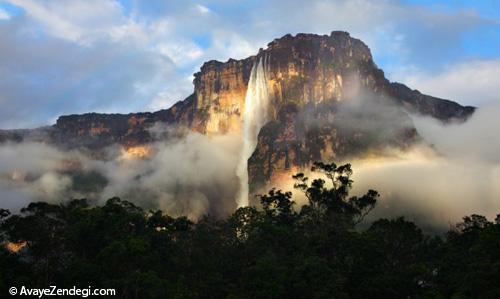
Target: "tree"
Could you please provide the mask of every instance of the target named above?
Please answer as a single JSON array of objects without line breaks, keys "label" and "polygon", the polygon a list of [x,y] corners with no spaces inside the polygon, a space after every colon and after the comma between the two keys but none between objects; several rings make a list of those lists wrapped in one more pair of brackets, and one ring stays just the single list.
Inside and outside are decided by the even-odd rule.
[{"label": "tree", "polygon": [[260,196],[260,201],[266,216],[270,221],[274,221],[280,224],[291,225],[294,221],[296,217],[296,213],[293,209],[294,202],[291,200],[292,194],[291,192],[284,192],[284,193],[280,190],[271,189],[267,194]]},{"label": "tree", "polygon": [[307,215],[314,224],[318,224],[321,220],[321,218],[325,217],[340,224],[348,225],[346,227],[351,227],[362,222],[366,215],[375,207],[377,200],[380,196],[378,192],[374,190],[370,190],[364,195],[360,197],[349,197],[349,192],[352,187],[353,182],[350,178],[352,174],[351,164],[346,164],[338,166],[334,163],[327,164],[320,162],[316,162],[311,169],[312,172],[319,172],[324,174],[329,180],[331,188],[328,188],[326,181],[320,178],[314,180],[308,185],[308,178],[302,172],[293,176],[296,181],[294,188],[302,191],[308,200],[308,205],[303,207],[302,215]]},{"label": "tree", "polygon": [[402,218],[376,220],[365,230],[356,227],[376,205],[379,194],[371,189],[363,196],[350,196],[352,171],[350,165],[315,163],[312,170],[323,177],[311,181],[302,174],[295,175],[296,187],[308,200],[298,213],[292,193],[274,189],[260,196],[260,206],[240,208],[227,218],[217,218],[207,215],[194,222],[185,217],[172,217],[159,210],[146,210],[119,198],[111,198],[103,205],[93,205],[83,198],[56,205],[40,202],[30,204],[13,216],[6,210],[0,210],[0,241],[27,242],[24,250],[14,253],[0,246],[0,294],[5,294],[10,286],[46,287],[51,284],[63,287],[70,286],[116,288],[120,298],[368,298],[500,298],[500,215],[492,222],[480,215],[467,216],[444,236],[426,236],[416,224]]}]

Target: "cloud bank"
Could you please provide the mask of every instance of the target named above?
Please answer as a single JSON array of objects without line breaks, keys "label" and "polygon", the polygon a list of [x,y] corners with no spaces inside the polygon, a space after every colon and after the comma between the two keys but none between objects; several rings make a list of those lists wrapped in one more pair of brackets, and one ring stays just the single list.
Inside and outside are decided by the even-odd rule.
[{"label": "cloud bank", "polygon": [[500,136],[498,136],[500,105],[481,107],[465,124],[445,126],[432,119],[414,117],[414,122],[417,129],[424,139],[432,145],[432,152],[427,148],[418,148],[409,153],[403,153],[397,158],[380,159],[372,161],[354,161],[356,192],[368,188],[375,188],[381,192],[382,199],[372,217],[405,215],[430,229],[443,228],[458,221],[464,216],[474,213],[484,215],[493,220],[500,211]]},{"label": "cloud bank", "polygon": [[131,154],[120,148],[108,148],[108,159],[104,160],[91,159],[77,151],[63,152],[44,144],[28,142],[17,144],[7,144],[0,147],[0,206],[16,211],[31,201],[41,200],[54,203],[63,202],[71,199],[84,197],[96,203],[101,203],[110,198],[116,196],[136,203],[146,208],[159,208],[172,215],[185,215],[195,220],[206,213],[222,217],[234,211],[236,207],[235,199],[238,187],[238,179],[236,173],[240,143],[239,138],[231,135],[215,137],[208,137],[194,132],[180,139],[152,144],[147,147],[148,157],[137,157],[136,152]]},{"label": "cloud bank", "polygon": [[[426,93],[460,101],[464,104],[481,106],[478,112],[465,125],[444,127],[427,119],[414,118],[419,133],[434,146],[439,155],[420,150],[380,163],[354,161],[355,179],[360,189],[376,188],[385,196],[376,212],[391,216],[405,210],[409,216],[442,226],[466,214],[476,212],[491,216],[499,211],[499,170],[498,113],[499,73],[498,52],[500,48],[498,16],[465,9],[446,11],[394,1],[374,1],[370,0],[256,1],[235,5],[225,1],[56,1],[10,0],[10,4],[20,9],[19,14],[0,7],[0,128],[31,127],[51,123],[61,114],[88,112],[126,112],[165,108],[192,92],[191,75],[203,61],[213,59],[243,58],[254,53],[272,39],[288,33],[308,32],[327,33],[333,30],[346,30],[371,46],[376,61],[393,80],[399,80]],[[138,198],[146,205],[163,208],[174,214],[188,213],[192,218],[207,212],[222,214],[232,209],[234,188],[238,187],[234,171],[238,142],[232,137],[211,138],[191,134],[183,141],[155,144],[149,160],[125,160],[118,150],[109,150],[117,155],[110,161],[92,160],[76,152],[66,153],[45,145],[28,143],[0,147],[0,187],[3,205],[16,208],[35,198],[54,202],[83,194],[70,191],[76,179],[71,161],[78,160],[82,173],[99,173],[108,184],[93,195],[97,201],[113,195]]]},{"label": "cloud bank", "polygon": [[[63,152],[45,144],[27,142],[0,146],[0,189],[1,207],[16,210],[33,200],[42,200],[55,203],[75,198],[86,197],[98,203],[116,195],[147,208],[159,208],[172,215],[188,215],[192,220],[208,214],[224,217],[235,210],[239,184],[236,172],[241,146],[241,135],[209,136],[189,132],[186,136],[152,144],[146,147],[127,152],[124,148],[116,147],[107,148],[107,160],[92,159],[77,151]],[[442,231],[468,214],[477,213],[492,218],[500,212],[500,138],[498,134],[500,106],[494,105],[481,108],[464,124],[445,125],[433,119],[413,116],[413,122],[425,142],[405,152],[391,151],[387,156],[346,161],[353,164],[354,194],[362,194],[368,189],[375,189],[381,193],[381,199],[371,218],[404,216],[418,223],[429,231]],[[292,182],[288,181],[277,187],[292,191]],[[153,128],[156,134],[164,133],[165,128],[158,126]],[[392,117],[379,119],[388,122],[387,126],[394,126]],[[359,130],[363,123],[357,122],[351,127],[354,131]],[[295,192],[294,200],[300,204],[303,199]],[[385,114],[393,110],[382,108]]]}]

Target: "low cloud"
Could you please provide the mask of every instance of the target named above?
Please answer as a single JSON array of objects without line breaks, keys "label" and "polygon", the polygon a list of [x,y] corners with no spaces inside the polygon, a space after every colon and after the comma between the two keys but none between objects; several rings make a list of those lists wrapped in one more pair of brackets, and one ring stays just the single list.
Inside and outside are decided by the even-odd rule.
[{"label": "low cloud", "polygon": [[102,164],[100,170],[109,180],[109,184],[102,193],[103,199],[118,195],[133,201],[138,199],[144,205],[163,209],[173,215],[187,215],[191,218],[196,218],[204,214],[209,214],[221,216],[231,213],[236,208],[235,197],[239,186],[235,171],[236,164],[238,160],[240,138],[232,135],[215,137],[209,137],[196,133],[191,133],[177,142],[157,143],[151,147],[152,156],[147,159],[116,160]]},{"label": "low cloud", "polygon": [[[500,213],[500,137],[498,133],[500,108],[499,104],[480,107],[465,123],[446,125],[436,119],[418,116],[403,118],[398,109],[370,99],[362,100],[363,96],[358,95],[356,99],[347,104],[347,111],[343,111],[343,116],[337,116],[337,125],[351,133],[370,130],[370,137],[380,131],[378,138],[384,138],[391,129],[404,130],[414,126],[422,138],[421,142],[405,150],[387,147],[376,153],[344,161],[335,160],[336,164],[345,163],[352,163],[354,186],[352,191],[353,195],[362,195],[369,189],[375,189],[381,193],[381,198],[376,208],[367,220],[372,221],[381,217],[395,217],[404,216],[417,223],[429,232],[442,232],[466,216],[474,213],[484,215],[491,219]],[[294,190],[290,172],[276,187],[286,190]],[[305,203],[305,199],[298,191],[294,191],[294,198],[299,206]],[[312,179],[321,176],[306,170],[306,175]],[[370,118],[366,113],[374,113]],[[357,119],[355,115],[360,115],[362,119]]]},{"label": "low cloud", "polygon": [[[498,23],[470,12],[443,13],[394,1],[289,1],[253,2],[240,11],[228,2],[204,2],[202,6],[194,2],[135,2],[129,9],[115,1],[53,1],[11,0],[25,12],[14,16],[0,10],[0,105],[0,128],[14,128],[46,124],[61,114],[93,111],[104,112],[124,112],[165,108],[188,95],[192,86],[187,78],[205,60],[214,59],[243,58],[254,53],[272,39],[287,33],[310,32],[327,33],[333,30],[347,30],[370,45],[377,61],[390,69],[391,65],[424,65],[425,70],[407,68],[393,78],[430,94],[482,106],[466,124],[445,127],[431,120],[415,118],[414,122],[420,134],[433,145],[438,155],[420,149],[397,158],[374,161],[353,161],[357,189],[375,188],[385,195],[378,209],[384,215],[398,215],[402,211],[430,224],[443,225],[473,211],[491,216],[498,212],[499,174],[498,111],[496,105],[500,64],[497,60],[477,60],[453,64],[436,75],[435,71],[451,60],[460,61],[474,52],[461,51],[464,34],[480,28],[498,28]],[[92,195],[97,201],[116,195],[176,214],[189,214],[192,218],[205,213],[223,214],[235,207],[234,194],[238,185],[234,170],[238,153],[238,138],[231,136],[216,138],[192,134],[185,139],[152,145],[149,159],[123,159],[120,149],[111,150],[115,155],[110,161],[92,160],[76,152],[62,152],[47,145],[28,143],[0,146],[0,189],[3,205],[18,208],[34,198],[55,202],[84,194],[70,190],[76,178],[66,161],[80,160],[80,170],[87,173],[96,172],[105,178],[107,186]]]},{"label": "low cloud", "polygon": [[[138,149],[129,153],[122,148],[108,148],[108,160],[91,159],[77,151],[64,152],[44,144],[27,142],[0,146],[0,183],[1,207],[16,210],[33,200],[43,200],[55,203],[79,197],[86,197],[99,203],[113,196],[118,196],[147,208],[160,208],[172,215],[187,215],[193,220],[207,213],[223,217],[235,210],[239,183],[236,171],[241,145],[241,137],[234,135],[208,137],[197,133],[189,133],[183,137],[173,137],[168,141],[151,144],[143,151]],[[498,105],[481,108],[464,124],[445,125],[430,118],[414,117],[413,121],[418,131],[426,142],[404,152],[393,150],[384,157],[345,161],[353,164],[354,194],[362,194],[368,189],[376,189],[382,194],[381,199],[371,218],[404,216],[417,222],[429,231],[442,231],[468,214],[477,213],[492,218],[500,212],[500,137],[495,133],[500,124],[497,116],[500,110]],[[93,185],[98,180],[105,181],[100,188],[86,192],[81,188],[75,188],[77,177],[83,175]],[[159,136],[164,136],[166,128],[156,125],[152,130]],[[289,180],[278,186],[286,190],[293,190]],[[304,200],[295,192],[294,199],[300,203]],[[145,152],[147,157],[139,157]]]},{"label": "low cloud", "polygon": [[364,189],[373,188],[381,192],[383,198],[371,217],[392,216],[405,215],[429,229],[444,229],[460,220],[464,216],[474,213],[481,214],[493,219],[500,211],[500,137],[497,132],[500,122],[496,116],[500,113],[500,105],[481,107],[466,123],[459,125],[444,125],[433,119],[423,118],[414,118],[414,122],[419,133],[432,147],[419,147],[410,152],[400,154],[395,158],[353,161],[355,188],[356,193]]},{"label": "low cloud", "polygon": [[39,143],[27,142],[20,144],[8,144],[0,146],[0,196],[3,207],[17,210],[32,200],[41,200],[55,203],[66,199],[67,191],[71,186],[71,180],[69,176],[64,173],[65,164],[69,161],[86,161],[85,157],[75,152],[64,153],[52,147]]},{"label": "low cloud", "polygon": [[62,152],[48,145],[28,142],[17,144],[7,144],[0,146],[0,206],[16,211],[30,201],[40,200],[56,203],[84,196],[99,204],[116,195],[147,208],[159,208],[174,216],[185,215],[194,219],[206,214],[210,214],[223,217],[236,209],[235,197],[239,187],[236,171],[240,144],[240,138],[232,135],[213,137],[209,137],[196,133],[190,133],[183,138],[151,144],[144,150],[148,157],[137,156],[145,152],[136,150],[129,154],[124,149],[108,148],[110,159],[104,161],[92,159],[76,151],[70,152]]}]

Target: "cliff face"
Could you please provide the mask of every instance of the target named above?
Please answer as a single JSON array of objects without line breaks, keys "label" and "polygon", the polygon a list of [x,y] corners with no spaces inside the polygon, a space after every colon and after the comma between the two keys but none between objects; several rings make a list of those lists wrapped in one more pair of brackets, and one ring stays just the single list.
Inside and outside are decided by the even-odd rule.
[{"label": "cliff face", "polygon": [[111,114],[102,114],[92,113],[80,115],[71,115],[59,117],[55,125],[48,131],[50,143],[51,142],[67,148],[73,148],[84,147],[93,150],[97,150],[115,144],[120,144],[127,147],[143,144],[155,141],[155,137],[151,130],[155,124],[160,123],[175,126],[189,126],[192,120],[194,96],[190,96],[186,100],[177,103],[168,110],[162,110],[151,113]]},{"label": "cliff face", "polygon": [[195,91],[195,113],[191,127],[198,132],[211,135],[214,134],[223,134],[229,132],[241,132],[242,114],[245,103],[245,96],[250,75],[251,70],[253,66],[254,57],[246,59],[238,61],[233,60],[223,63],[216,61],[209,61],[202,66],[200,72],[196,73],[194,81]]},{"label": "cliff face", "polygon": [[367,98],[337,103],[323,103],[313,106],[307,106],[304,111],[299,109],[294,105],[289,105],[282,108],[277,119],[268,123],[262,128],[258,137],[257,147],[248,161],[248,168],[251,193],[269,184],[277,185],[280,179],[300,170],[309,167],[314,161],[337,161],[369,155],[383,155],[387,149],[398,149],[405,150],[421,140],[409,116],[400,109],[390,106],[386,98],[371,96]]},{"label": "cliff face", "polygon": [[175,127],[189,127],[192,122],[194,110],[194,94],[182,101],[178,102],[169,109],[152,112],[121,114],[108,114],[90,113],[78,115],[68,115],[59,117],[55,125],[31,130],[0,130],[0,143],[8,141],[14,142],[31,141],[48,143],[64,149],[71,149],[78,148],[93,151],[98,151],[112,145],[120,145],[126,147],[131,147],[157,141],[153,129],[156,124],[160,124]]},{"label": "cliff face", "polygon": [[389,147],[405,148],[418,141],[419,137],[408,114],[421,114],[436,118],[444,122],[465,121],[474,111],[474,107],[464,107],[454,102],[425,95],[402,84],[389,82],[375,64],[369,49],[364,43],[345,32],[333,32],[329,35],[299,34],[295,36],[287,35],[273,41],[255,55],[242,60],[230,60],[226,62],[210,61],[204,64],[194,78],[194,94],[168,109],[151,113],[113,114],[92,114],[61,116],[54,126],[35,130],[0,131],[0,141],[31,139],[52,143],[65,148],[83,148],[98,150],[110,145],[136,146],[156,140],[150,129],[157,123],[172,126],[180,126],[209,135],[241,132],[245,105],[245,99],[252,69],[258,61],[262,61],[265,69],[269,97],[268,122],[260,131],[256,148],[248,163],[250,182],[254,190],[265,184],[280,174],[291,169],[303,167],[317,160],[340,159],[374,152]]},{"label": "cliff face", "polygon": [[[270,118],[275,119],[283,106],[293,103],[300,108],[308,104],[316,104],[327,101],[336,101],[341,100],[344,92],[353,88],[359,88],[358,83],[371,89],[377,89],[383,79],[383,74],[373,70],[372,58],[368,47],[358,40],[349,37],[348,33],[340,32],[335,32],[330,36],[321,36],[310,34],[300,34],[295,37],[287,35],[268,44],[267,49],[259,51],[257,55],[240,61],[230,60],[225,63],[214,61],[207,62],[202,66],[201,71],[195,74],[196,116],[192,127],[201,132],[209,134],[218,134],[232,131],[240,132],[246,92],[252,66],[260,59],[264,59],[268,84],[268,88],[271,95]],[[363,79],[358,81],[353,75],[357,72]]]},{"label": "cliff face", "polygon": [[462,106],[455,102],[422,94],[416,90],[412,90],[405,85],[400,83],[391,83],[387,91],[389,95],[397,101],[409,112],[433,117],[444,122],[457,121],[464,121],[474,112],[475,108],[470,106]]},{"label": "cliff face", "polygon": [[242,117],[244,109],[246,89],[252,67],[259,59],[264,62],[270,97],[269,116],[270,121],[260,131],[256,148],[248,162],[249,181],[254,191],[294,169],[306,167],[312,162],[344,159],[354,156],[380,152],[389,147],[404,149],[420,140],[408,114],[421,114],[436,118],[444,122],[463,121],[475,110],[471,107],[464,107],[454,102],[424,95],[401,84],[389,82],[374,63],[369,48],[360,40],[352,38],[346,32],[333,32],[328,37],[310,34],[287,35],[270,43],[256,55],[240,61],[231,60],[226,63],[212,61],[205,64],[195,78],[196,110],[199,114],[193,128],[206,134],[222,134],[230,131],[241,132]]},{"label": "cliff face", "polygon": [[281,108],[292,103],[300,109],[309,104],[338,101],[355,95],[362,89],[391,97],[396,103],[409,112],[432,116],[445,122],[466,119],[473,111],[474,107],[464,107],[454,102],[424,95],[401,84],[388,82],[382,71],[374,64],[369,48],[362,42],[349,36],[347,32],[332,32],[330,36],[309,34],[287,35],[268,44],[266,49],[261,49],[257,55],[241,60],[230,60],[226,63],[211,61],[204,64],[199,72],[195,74],[195,115],[192,127],[197,131],[208,134],[221,134],[231,131],[240,132],[246,92],[252,67],[258,59],[264,59],[269,89],[271,94],[270,119],[276,119]]}]

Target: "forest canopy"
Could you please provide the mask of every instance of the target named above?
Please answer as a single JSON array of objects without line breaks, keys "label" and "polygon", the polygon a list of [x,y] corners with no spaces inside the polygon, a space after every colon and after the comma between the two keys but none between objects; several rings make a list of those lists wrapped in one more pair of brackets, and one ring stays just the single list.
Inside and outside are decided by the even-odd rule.
[{"label": "forest canopy", "polygon": [[146,210],[120,198],[111,198],[102,206],[91,205],[86,199],[77,199],[58,205],[41,202],[30,203],[17,215],[1,208],[0,216],[0,259],[0,298],[7,294],[9,286],[43,288],[50,286],[71,287],[116,288],[118,298],[432,298],[500,298],[500,216],[492,222],[479,215],[467,216],[444,235],[427,235],[415,224],[402,218],[377,220],[361,230],[358,226],[375,206],[380,196],[374,189],[361,196],[350,196],[352,170],[350,165],[315,163],[311,171],[321,173],[324,177],[311,180],[301,173],[294,175],[295,189],[307,198],[307,203],[299,209],[295,207],[292,192],[273,189],[259,197],[261,206],[240,208],[227,218],[219,219],[207,215],[195,223],[184,217],[173,218],[159,210]]}]

